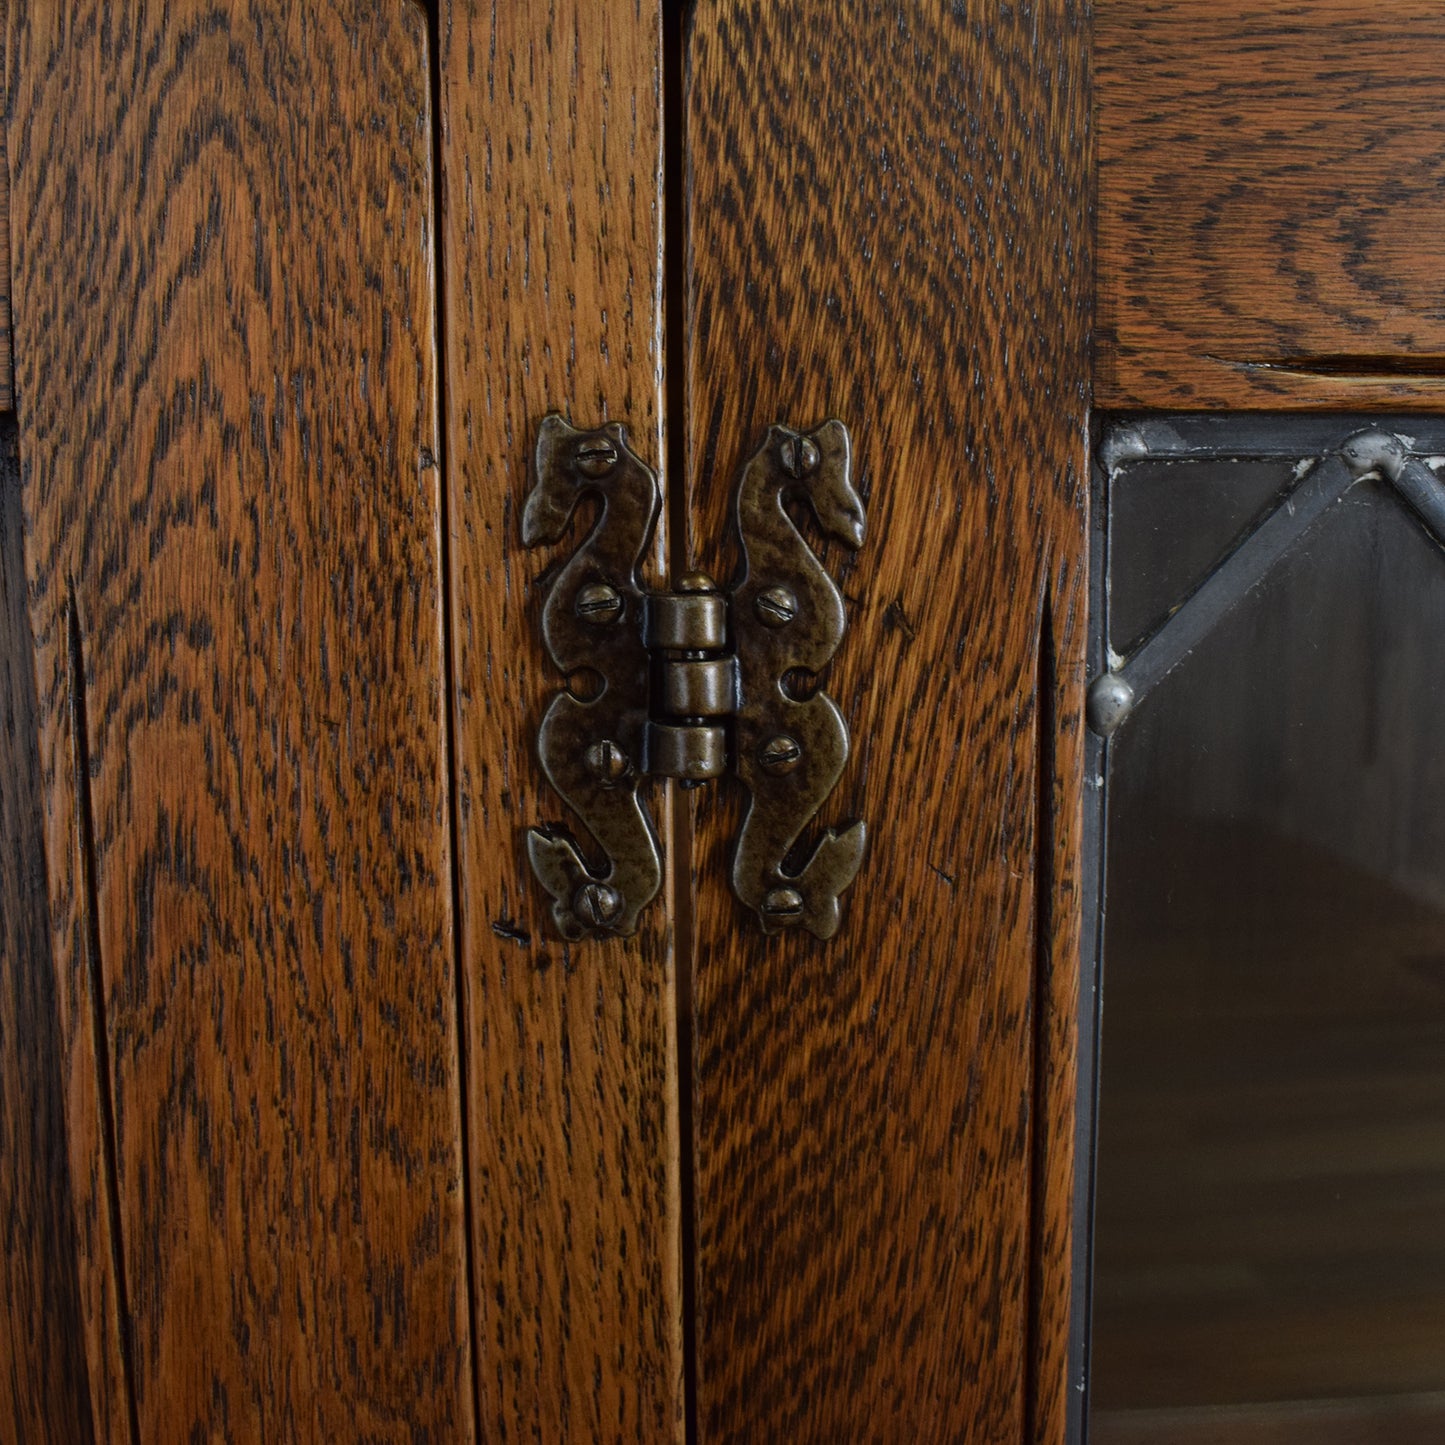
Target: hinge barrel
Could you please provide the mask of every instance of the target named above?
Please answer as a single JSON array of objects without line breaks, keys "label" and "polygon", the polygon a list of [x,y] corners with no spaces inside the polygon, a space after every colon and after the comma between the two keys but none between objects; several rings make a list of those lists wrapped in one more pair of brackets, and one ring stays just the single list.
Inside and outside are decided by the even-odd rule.
[{"label": "hinge barrel", "polygon": [[661,663],[659,710],[665,716],[691,719],[698,718],[727,717],[737,711],[737,660],[729,654],[715,657],[666,660]]},{"label": "hinge barrel", "polygon": [[[699,573],[683,580],[694,583],[694,590],[653,593],[647,597],[644,630],[645,643],[650,651],[708,652],[725,650],[727,646],[728,599],[712,587],[711,582]],[[698,590],[705,585],[709,590]]]},{"label": "hinge barrel", "polygon": [[651,776],[671,778],[695,785],[723,776],[727,769],[727,749],[726,734],[723,727],[673,723],[649,720],[647,724],[644,755],[646,771]]}]

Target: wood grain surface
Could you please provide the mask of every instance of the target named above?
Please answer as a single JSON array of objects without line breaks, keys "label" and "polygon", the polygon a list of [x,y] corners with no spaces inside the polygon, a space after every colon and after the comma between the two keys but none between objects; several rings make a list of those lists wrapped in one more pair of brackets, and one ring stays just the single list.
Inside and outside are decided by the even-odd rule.
[{"label": "wood grain surface", "polygon": [[0,1439],[56,1445],[88,1445],[96,1438],[86,1375],[85,1335],[76,1265],[76,1245],[70,1194],[60,1037],[46,892],[35,682],[26,596],[18,458],[13,419],[0,428],[0,843],[5,861],[0,876],[0,1180]]},{"label": "wood grain surface", "polygon": [[[520,528],[538,422],[554,408],[582,428],[622,419],[638,454],[657,466],[663,458],[662,356],[661,19],[658,0],[557,0],[505,5],[455,0],[441,5],[440,40],[446,384],[459,839],[476,1274],[474,1296],[484,1438],[551,1442],[679,1439],[683,1417],[675,981],[666,905],[659,898],[632,939],[565,945],[553,932],[546,895],[526,864],[523,829],[545,821],[579,829],[545,782],[535,751],[536,728],[561,678],[549,667],[539,624],[548,580],[593,522],[589,511],[557,547],[524,551]],[[668,833],[667,793],[658,787],[649,798],[660,832]]]},{"label": "wood grain surface", "polygon": [[407,0],[139,7],[37,0],[11,9],[9,56],[18,423],[50,911],[76,1229],[96,1434],[109,1441],[225,1440],[455,1441],[473,1438],[445,725],[428,42],[424,12]]},{"label": "wood grain surface", "polygon": [[[13,406],[13,354],[12,339],[9,168],[7,154],[7,123],[0,112],[0,411],[9,411]],[[9,4],[7,0],[0,5],[0,78],[6,73],[5,50],[8,25]]]},{"label": "wood grain surface", "polygon": [[1081,934],[1093,921],[1084,915],[1083,852],[1088,842],[1083,811],[1086,779],[1082,699],[1088,680],[1087,561],[1083,537],[1061,525],[1058,553],[1065,561],[1055,569],[1038,652],[1034,910],[1033,1074],[1030,1203],[1031,1244],[1027,1283],[1030,1355],[1026,1365],[1024,1441],[1029,1445],[1062,1445],[1078,1403],[1077,1382],[1070,1379],[1072,1332],[1081,1322],[1071,1319],[1075,1267],[1089,1246],[1075,1239],[1076,1205],[1075,1150],[1078,1122]]},{"label": "wood grain surface", "polygon": [[1439,294],[1445,243],[1445,10],[1434,0],[1303,0],[1283,7],[1265,0],[1101,0],[1096,7],[1097,101],[1099,143],[1097,402],[1112,407],[1438,408],[1445,400],[1445,311]]},{"label": "wood grain surface", "polygon": [[1091,1412],[1090,1440],[1098,1445],[1217,1445],[1224,1440],[1230,1445],[1436,1445],[1445,1435],[1445,1397],[1438,1394],[1428,1396],[1384,1397],[1356,1400],[1274,1402],[1237,1407]]},{"label": "wood grain surface", "polygon": [[[848,601],[849,629],[827,686],[852,726],[854,755],[821,821],[866,818],[870,845],[835,940],[762,936],[727,887],[737,797],[710,793],[697,801],[696,1100],[699,1439],[703,1440],[1061,1442],[1071,1169],[1074,924],[1082,672],[1090,210],[1085,8],[1060,0],[1026,8],[911,0],[852,8],[845,25],[823,0],[699,0],[692,21],[688,78],[689,234],[688,476],[699,565],[727,577],[736,555],[724,546],[733,471],[774,421],[810,426],[833,414],[850,425],[869,532],[860,554],[825,553]],[[1041,1133],[1039,1104],[1061,1115]]]}]

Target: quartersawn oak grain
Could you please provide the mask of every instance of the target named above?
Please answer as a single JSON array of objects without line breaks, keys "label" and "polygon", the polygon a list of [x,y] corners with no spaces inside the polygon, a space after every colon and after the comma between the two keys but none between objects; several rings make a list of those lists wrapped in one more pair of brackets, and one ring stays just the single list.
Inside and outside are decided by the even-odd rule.
[{"label": "quartersawn oak grain", "polygon": [[[556,548],[524,551],[520,528],[538,422],[554,408],[583,428],[623,419],[637,453],[661,469],[664,439],[661,394],[661,18],[658,0],[552,0],[530,5],[451,0],[440,11],[445,340],[459,854],[468,1062],[476,1321],[483,1436],[553,1442],[680,1439],[683,1419],[675,979],[667,912],[659,899],[634,938],[567,946],[552,933],[547,897],[530,874],[522,841],[526,826],[546,822],[578,827],[546,784],[534,750],[537,726],[560,680],[547,661],[539,626],[547,579],[594,520],[589,513]],[[668,835],[667,794],[658,788],[649,799],[660,833]]]},{"label": "quartersawn oak grain", "polygon": [[1099,157],[1097,402],[1116,407],[1438,408],[1445,399],[1445,310],[1439,302],[1445,258],[1445,10],[1434,0],[1304,0],[1283,7],[1265,0],[1101,0],[1096,9]]},{"label": "quartersawn oak grain", "polygon": [[702,1440],[1062,1442],[1070,1235],[1085,526],[1090,222],[1086,8],[1064,0],[1017,8],[922,1],[853,9],[844,25],[826,4],[699,0],[692,21],[688,80],[689,234],[688,480],[700,566],[726,577],[736,554],[723,549],[733,471],[772,423],[848,422],[869,534],[857,559],[833,547],[826,557],[848,600],[849,630],[827,683],[852,727],[853,757],[821,821],[868,820],[869,848],[834,941],[761,936],[726,886],[737,798],[708,794],[697,802],[696,1110],[699,1429]]},{"label": "quartersawn oak grain", "polygon": [[25,583],[18,463],[13,421],[0,428],[0,844],[6,864],[0,871],[0,1174],[0,1420],[0,1438],[56,1445],[87,1445],[96,1439],[88,1387],[65,1137],[66,1129],[55,982],[52,969],[41,814],[36,697]]},{"label": "quartersawn oak grain", "polygon": [[1078,1130],[1080,1009],[1090,996],[1080,972],[1082,930],[1087,926],[1083,880],[1085,764],[1083,696],[1086,688],[1088,632],[1086,552],[1060,547],[1068,556],[1069,573],[1055,573],[1040,637],[1037,680],[1034,980],[1031,1169],[1031,1253],[1027,1288],[1031,1352],[1026,1373],[1024,1440],[1032,1445],[1062,1445],[1079,1405],[1078,1380],[1071,1378],[1073,1332],[1083,1324],[1071,1317],[1076,1268],[1090,1244],[1076,1238],[1077,1167],[1085,1171],[1088,1160],[1075,1160]]},{"label": "quartersawn oak grain", "polygon": [[38,0],[11,9],[9,56],[18,423],[49,907],[91,1403],[100,1439],[455,1441],[473,1438],[444,704],[428,45],[424,12],[407,1],[134,7]]},{"label": "quartersawn oak grain", "polygon": [[[4,117],[0,114],[0,411],[9,411],[13,406],[13,365],[11,305],[9,168],[6,154],[7,132]],[[5,35],[8,30],[8,5],[0,5],[0,75],[4,75]]]},{"label": "quartersawn oak grain", "polygon": [[[8,1422],[9,1436],[51,1445],[88,1445],[96,1439],[87,1370],[68,1159],[59,1019],[50,943],[39,768],[39,725],[26,589],[18,451],[13,419],[0,428],[0,846],[7,864],[0,872],[0,1184],[0,1380],[0,1420]],[[0,119],[0,410],[11,406],[9,175],[4,155],[5,127]],[[0,74],[8,30],[9,4],[0,2]]]}]

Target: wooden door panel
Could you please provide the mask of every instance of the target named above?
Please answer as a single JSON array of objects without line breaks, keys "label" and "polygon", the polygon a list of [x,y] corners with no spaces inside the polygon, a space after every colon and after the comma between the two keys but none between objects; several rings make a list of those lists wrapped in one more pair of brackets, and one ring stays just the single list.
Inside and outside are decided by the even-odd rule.
[{"label": "wooden door panel", "polygon": [[[762,936],[727,888],[738,801],[729,793],[696,802],[696,1152],[699,1424],[701,1440],[1054,1440],[1061,1439],[1070,1206],[1076,841],[1079,788],[1090,253],[1085,11],[1065,1],[1025,9],[917,3],[852,8],[845,25],[827,4],[698,0],[688,49],[688,483],[697,562],[724,577],[732,474],[774,421],[809,427],[835,414],[852,429],[856,482],[868,501],[868,537],[859,555],[825,554],[847,597],[850,628],[827,684],[853,729],[853,756],[823,820],[867,819],[869,850],[834,940]],[[1063,1109],[1052,1137],[1038,1119],[1043,1104]]]},{"label": "wooden door panel", "polygon": [[[662,16],[657,0],[496,4],[446,0],[440,22],[446,403],[458,817],[475,1263],[474,1313],[483,1437],[559,1441],[680,1439],[683,1422],[680,1201],[675,972],[667,904],[659,898],[632,939],[564,944],[525,858],[524,827],[566,817],[536,759],[536,727],[561,681],[541,648],[541,610],[547,579],[594,521],[586,514],[556,548],[524,551],[520,528],[538,422],[555,409],[583,428],[623,419],[637,452],[660,469],[664,442],[662,391]],[[669,833],[668,795],[659,786],[649,800],[660,831]],[[652,558],[661,559],[666,538],[659,528]]]},{"label": "wooden door panel", "polygon": [[50,914],[96,1434],[102,1439],[462,1440],[472,1435],[444,701],[429,61],[425,13],[411,2],[117,7],[40,1],[12,8],[9,51],[18,423]]}]

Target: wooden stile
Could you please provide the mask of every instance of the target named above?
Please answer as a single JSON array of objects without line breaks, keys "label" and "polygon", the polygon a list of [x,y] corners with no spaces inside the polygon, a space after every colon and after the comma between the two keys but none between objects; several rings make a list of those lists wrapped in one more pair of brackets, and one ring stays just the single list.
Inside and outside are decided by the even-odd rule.
[{"label": "wooden stile", "polygon": [[[702,1440],[1061,1440],[1072,1170],[1072,1049],[1082,674],[1090,258],[1086,11],[1066,2],[1019,10],[923,3],[838,14],[833,7],[699,0],[688,48],[688,483],[698,564],[726,577],[731,474],[774,421],[808,428],[835,414],[850,426],[869,534],[860,554],[826,553],[849,603],[849,631],[827,683],[852,728],[854,755],[822,822],[864,817],[870,845],[837,938],[761,937],[726,886],[737,801],[728,794],[699,801],[695,909],[698,1420]],[[1061,806],[1045,840],[1037,822]]]},{"label": "wooden stile", "polygon": [[[535,734],[550,697],[562,684],[540,645],[544,581],[593,521],[581,515],[558,548],[524,551],[520,527],[539,421],[555,409],[583,428],[622,419],[640,456],[661,470],[664,441],[662,393],[662,15],[657,1],[605,6],[581,0],[499,5],[443,0],[440,25],[446,403],[458,817],[475,1273],[474,1314],[483,1438],[564,1441],[680,1439],[683,1419],[680,1200],[674,958],[665,904],[658,900],[633,939],[566,945],[557,936],[522,846],[525,827],[565,818],[536,761]],[[668,831],[667,794],[659,787],[652,803],[660,831]]]}]

